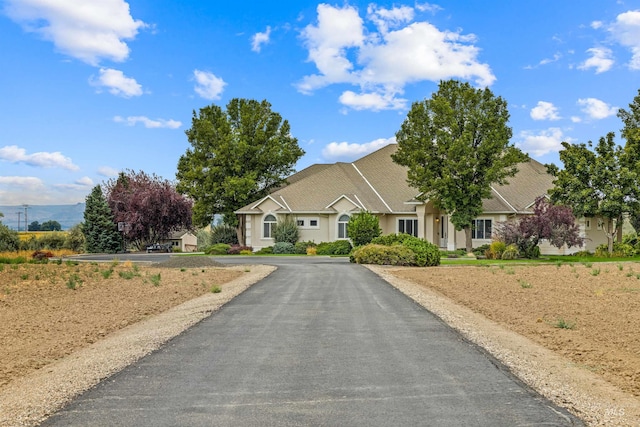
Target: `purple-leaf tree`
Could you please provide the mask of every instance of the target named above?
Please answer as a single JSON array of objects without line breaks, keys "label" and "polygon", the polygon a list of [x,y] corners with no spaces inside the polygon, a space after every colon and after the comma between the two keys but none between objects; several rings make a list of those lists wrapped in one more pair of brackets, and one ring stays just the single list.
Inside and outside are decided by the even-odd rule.
[{"label": "purple-leaf tree", "polygon": [[559,248],[565,245],[569,247],[583,245],[584,240],[580,235],[576,220],[570,207],[552,204],[544,195],[536,199],[533,208],[533,214],[522,218],[516,221],[500,223],[496,225],[496,237],[508,244],[513,244],[517,245],[522,255],[528,258],[538,257],[539,251],[538,246],[541,240],[546,240],[553,246]]},{"label": "purple-leaf tree", "polygon": [[186,197],[178,193],[172,183],[155,175],[149,175],[142,171],[138,172],[128,170],[119,174],[118,179],[113,179],[107,182],[106,189],[108,204],[112,211],[116,222],[125,224],[123,234],[126,241],[139,250],[149,244],[168,238],[171,233],[179,230],[192,228],[192,201]]}]

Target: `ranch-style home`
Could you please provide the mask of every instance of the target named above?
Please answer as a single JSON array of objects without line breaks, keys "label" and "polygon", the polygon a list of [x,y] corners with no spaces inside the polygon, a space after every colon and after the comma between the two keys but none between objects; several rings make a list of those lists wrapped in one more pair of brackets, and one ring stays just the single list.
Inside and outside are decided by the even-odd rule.
[{"label": "ranch-style home", "polygon": [[[315,164],[289,177],[288,184],[278,189],[267,196],[240,209],[235,212],[246,216],[246,244],[256,249],[273,245],[272,229],[279,219],[289,216],[294,218],[299,228],[301,241],[328,242],[348,238],[347,223],[352,215],[365,210],[378,216],[383,234],[396,233],[408,233],[436,244],[445,251],[465,247],[464,231],[457,231],[448,219],[447,213],[436,209],[431,201],[416,200],[417,190],[406,183],[407,169],[393,162],[390,155],[397,150],[397,144],[390,144],[351,163]],[[547,193],[552,186],[553,177],[547,173],[545,166],[533,159],[518,166],[519,172],[505,185],[492,187],[492,198],[483,201],[483,214],[474,220],[472,235],[474,248],[492,242],[492,231],[496,222],[508,220],[532,213],[532,207],[536,198]],[[598,227],[593,219],[579,219],[582,235],[588,239],[584,248],[558,249],[545,243],[541,244],[541,252],[547,254],[569,253],[582,249],[593,251],[597,245],[607,241],[603,232],[596,232]]]}]

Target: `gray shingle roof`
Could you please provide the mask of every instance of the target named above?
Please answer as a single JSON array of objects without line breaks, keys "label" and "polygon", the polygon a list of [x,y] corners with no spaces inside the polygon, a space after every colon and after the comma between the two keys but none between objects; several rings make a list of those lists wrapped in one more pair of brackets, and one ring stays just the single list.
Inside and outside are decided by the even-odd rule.
[{"label": "gray shingle roof", "polygon": [[[407,203],[417,196],[418,191],[407,184],[407,169],[393,162],[390,155],[397,150],[397,145],[390,144],[351,163],[319,164],[311,166],[291,176],[288,180],[288,184],[272,192],[270,196],[277,202],[284,207],[284,211],[296,213],[308,213],[335,212],[331,205],[344,196],[365,209],[375,213],[403,213],[415,211],[415,204]],[[552,186],[553,177],[546,172],[546,168],[534,159],[518,165],[519,171],[513,178],[508,178],[508,184],[494,186],[493,197],[482,202],[486,213],[507,213],[526,212],[537,197],[546,193]],[[256,206],[257,201],[238,210],[237,213],[262,213]]]}]

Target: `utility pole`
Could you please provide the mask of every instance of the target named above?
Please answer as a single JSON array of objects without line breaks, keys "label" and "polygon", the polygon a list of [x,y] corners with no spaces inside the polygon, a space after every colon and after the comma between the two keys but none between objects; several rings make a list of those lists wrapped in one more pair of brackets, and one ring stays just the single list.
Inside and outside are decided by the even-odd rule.
[{"label": "utility pole", "polygon": [[19,233],[20,229],[20,220],[22,212],[20,211],[17,212],[18,218],[18,223],[17,230]]},{"label": "utility pole", "polygon": [[30,205],[26,204],[21,205],[24,207],[25,225],[25,231],[29,232],[28,231],[28,227],[27,214],[27,209],[30,207],[28,206]]}]

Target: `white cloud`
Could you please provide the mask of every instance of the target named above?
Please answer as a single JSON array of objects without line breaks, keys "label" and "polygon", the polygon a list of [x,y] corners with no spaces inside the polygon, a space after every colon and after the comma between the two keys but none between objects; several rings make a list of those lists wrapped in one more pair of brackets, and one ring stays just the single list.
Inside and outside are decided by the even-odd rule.
[{"label": "white cloud", "polygon": [[552,103],[544,101],[539,101],[536,107],[531,110],[530,115],[533,120],[558,120],[561,118],[558,113],[558,109]]},{"label": "white cloud", "polygon": [[10,176],[0,176],[0,185],[17,188],[20,188],[29,191],[33,191],[42,189],[45,186],[42,180],[36,177]]},{"label": "white cloud", "polygon": [[598,99],[594,98],[585,98],[577,100],[577,104],[582,107],[581,110],[591,119],[597,119],[595,120],[603,119],[616,114],[619,107],[614,107]]},{"label": "white cloud", "polygon": [[422,12],[428,12],[435,13],[439,11],[443,10],[443,8],[439,6],[434,4],[424,3],[418,3],[416,2],[415,6],[417,10],[418,10]]},{"label": "white cloud", "polygon": [[636,10],[634,11],[628,11],[617,16],[615,23],[610,26],[609,30],[615,39],[622,45],[629,48],[632,53],[632,57],[628,65],[632,70],[640,70],[640,10]]},{"label": "white cloud", "polygon": [[76,180],[76,182],[75,183],[86,187],[90,187],[94,185],[94,183],[92,179],[86,176]]},{"label": "white cloud", "polygon": [[333,142],[329,144],[323,149],[322,154],[325,159],[334,161],[337,160],[351,161],[377,150],[389,144],[396,143],[396,137],[392,137],[390,138],[383,138],[362,144],[342,142]]},{"label": "white cloud", "polygon": [[369,110],[376,111],[394,109],[401,109],[406,108],[408,102],[406,99],[396,98],[394,93],[362,93],[358,94],[352,91],[345,91],[339,98],[340,103],[355,110]]},{"label": "white cloud", "polygon": [[103,86],[104,87],[108,88],[109,93],[121,97],[128,98],[142,95],[143,91],[141,85],[137,83],[135,79],[125,76],[123,72],[119,70],[104,68],[99,69],[100,74],[98,78],[91,77],[89,81],[91,85],[97,87],[99,92]]},{"label": "white cloud", "polygon": [[129,48],[124,40],[133,40],[140,29],[146,26],[144,22],[132,19],[128,3],[123,0],[66,0],[62,1],[44,0],[7,0],[5,11],[11,19],[21,24],[26,31],[37,33],[47,40],[52,42],[58,51],[92,65],[98,65],[101,59],[124,61],[129,57]]},{"label": "white cloud", "polygon": [[[490,86],[496,79],[488,65],[478,62],[479,49],[472,44],[476,40],[474,35],[464,35],[459,32],[441,31],[428,22],[413,22],[414,10],[406,6],[387,9],[369,6],[367,18],[377,27],[377,31],[366,31],[364,22],[357,9],[351,6],[335,7],[320,3],[317,9],[317,24],[306,26],[301,35],[309,54],[308,59],[315,64],[318,74],[304,76],[297,85],[299,91],[307,94],[331,84],[351,84],[360,87],[360,94],[350,91],[344,92],[340,100],[352,103],[348,107],[366,108],[367,103],[373,109],[382,109],[380,100],[386,100],[385,108],[405,109],[406,101],[402,99],[394,99],[396,95],[403,93],[405,84],[427,80],[436,82],[443,79],[456,78],[472,80],[480,86]],[[378,102],[372,101],[377,96]]]},{"label": "white cloud", "polygon": [[98,174],[105,177],[116,177],[118,176],[120,171],[117,169],[111,167],[105,166],[103,166],[98,168]]},{"label": "white cloud", "polygon": [[0,159],[12,163],[23,163],[31,166],[47,168],[61,168],[73,171],[78,170],[78,166],[74,164],[70,158],[63,155],[59,152],[38,152],[31,154],[27,154],[25,149],[15,145],[0,147]]},{"label": "white cloud", "polygon": [[589,25],[594,29],[598,29],[602,28],[603,24],[603,22],[601,21],[594,21]]},{"label": "white cloud", "polygon": [[268,44],[270,40],[271,27],[268,25],[265,32],[259,32],[255,34],[252,38],[252,51],[259,53],[263,44]]},{"label": "white cloud", "polygon": [[196,82],[196,85],[194,89],[196,93],[205,99],[212,100],[220,99],[222,93],[227,83],[222,79],[209,72],[201,71],[196,69],[194,72],[194,78]]},{"label": "white cloud", "polygon": [[595,68],[596,74],[599,74],[610,70],[614,63],[614,61],[612,58],[612,52],[610,49],[602,47],[595,47],[587,50],[587,53],[591,54],[592,56],[579,65],[578,68],[584,70]]},{"label": "white cloud", "polygon": [[521,131],[518,137],[519,142],[516,142],[516,146],[522,150],[536,157],[542,156],[551,152],[557,152],[562,148],[561,143],[564,141],[570,142],[570,139],[564,137],[561,129],[556,127],[534,133],[533,131]]},{"label": "white cloud", "polygon": [[120,116],[115,116],[113,120],[117,123],[125,123],[129,126],[133,126],[138,123],[142,123],[146,128],[164,128],[175,129],[179,128],[183,124],[179,121],[173,120],[157,119],[153,120],[148,118],[144,116],[131,116],[124,118]]},{"label": "white cloud", "polygon": [[573,116],[569,119],[574,123],[578,123],[582,122],[582,119],[580,117],[576,116]]}]

